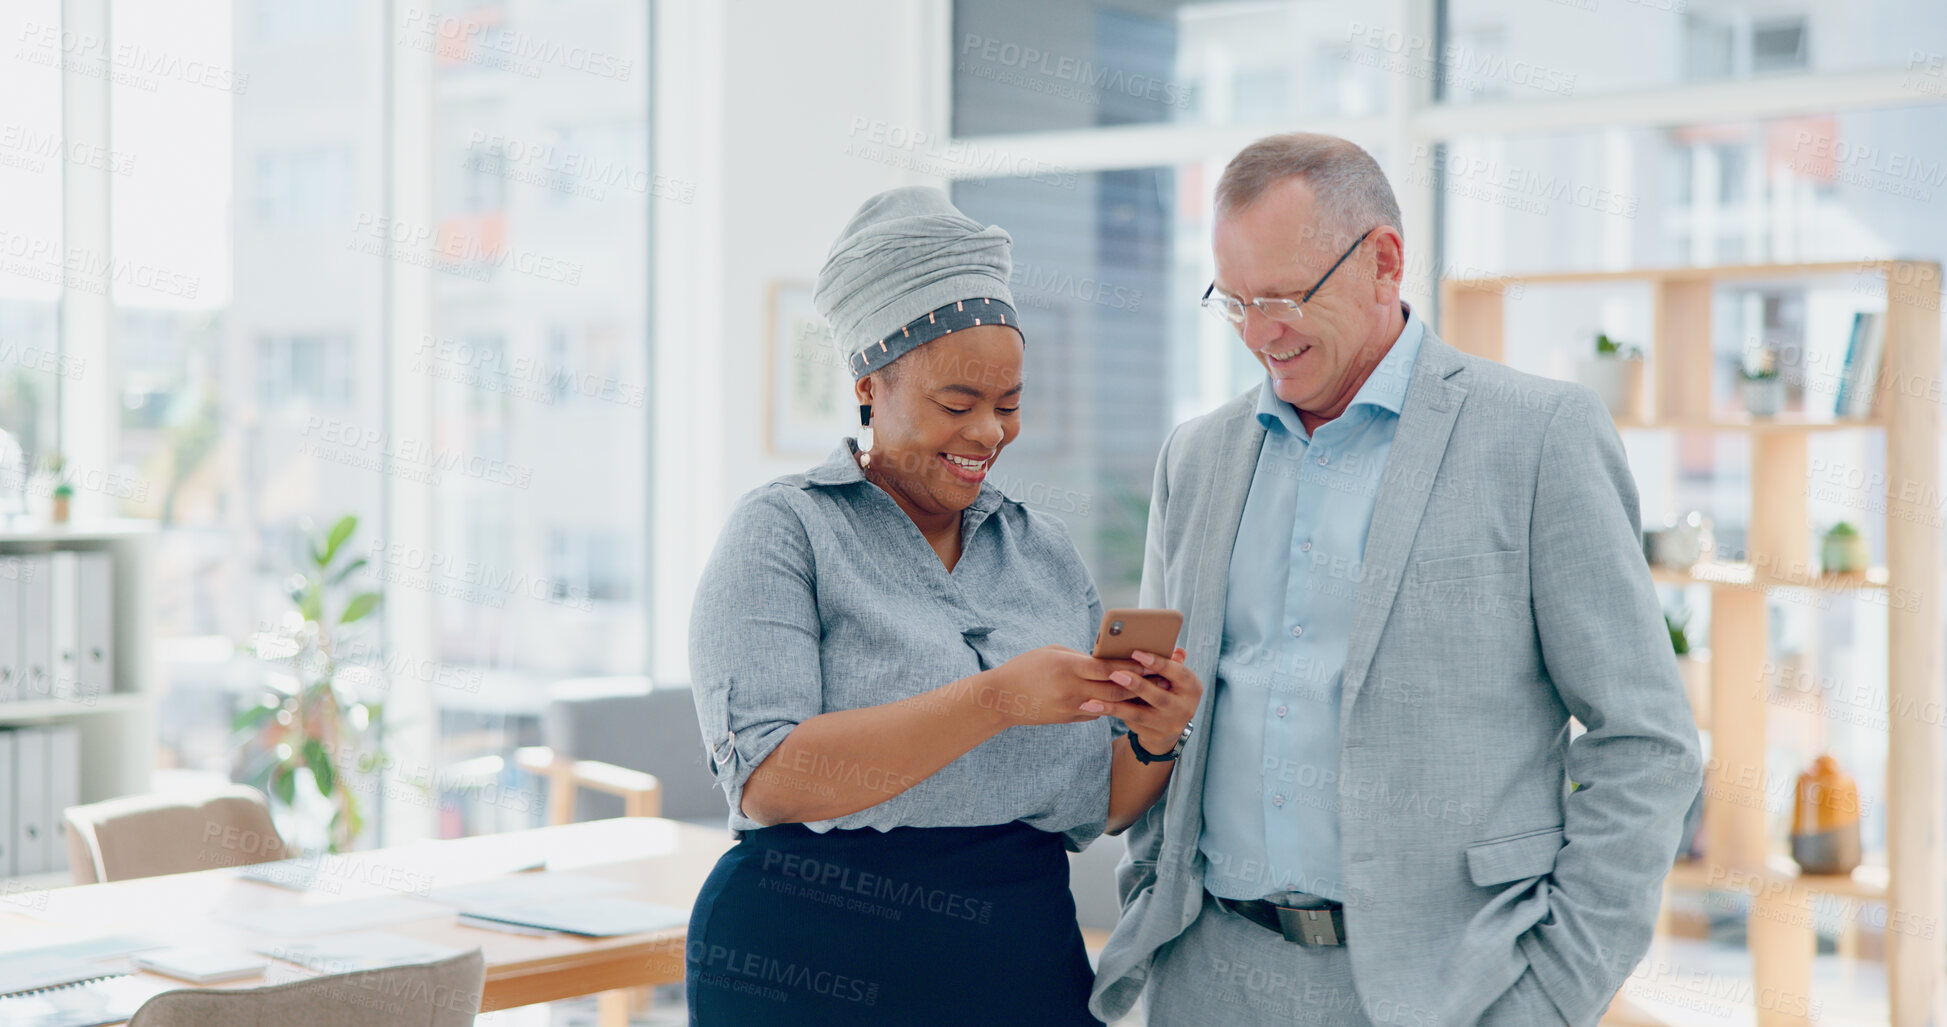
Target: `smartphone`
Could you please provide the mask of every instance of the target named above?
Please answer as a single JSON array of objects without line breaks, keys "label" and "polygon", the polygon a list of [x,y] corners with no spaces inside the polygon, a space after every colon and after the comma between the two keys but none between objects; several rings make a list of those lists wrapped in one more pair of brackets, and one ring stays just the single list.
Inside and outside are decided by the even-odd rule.
[{"label": "smartphone", "polygon": [[1142,650],[1167,658],[1174,652],[1184,618],[1180,612],[1167,609],[1117,608],[1105,612],[1092,655],[1104,659],[1129,659],[1134,650]]}]

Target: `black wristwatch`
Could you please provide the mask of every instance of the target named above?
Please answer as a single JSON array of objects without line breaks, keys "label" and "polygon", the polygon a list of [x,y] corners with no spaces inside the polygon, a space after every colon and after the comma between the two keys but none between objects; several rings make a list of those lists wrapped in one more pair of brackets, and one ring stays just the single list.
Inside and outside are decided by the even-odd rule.
[{"label": "black wristwatch", "polygon": [[1167,752],[1163,754],[1150,753],[1141,746],[1134,731],[1128,732],[1127,737],[1131,750],[1141,764],[1149,764],[1174,761],[1179,757],[1194,728],[1194,721],[1187,723],[1185,729],[1178,737],[1173,747]]}]

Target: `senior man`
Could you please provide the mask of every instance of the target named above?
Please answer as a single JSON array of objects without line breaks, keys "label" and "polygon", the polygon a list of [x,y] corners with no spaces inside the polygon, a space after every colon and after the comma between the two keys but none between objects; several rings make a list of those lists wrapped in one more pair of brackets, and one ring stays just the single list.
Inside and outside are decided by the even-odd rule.
[{"label": "senior man", "polygon": [[1143,995],[1152,1025],[1592,1025],[1646,950],[1683,816],[1701,786],[1699,743],[1640,542],[1637,495],[1615,427],[1590,389],[1520,373],[1447,346],[1400,298],[1404,245],[1397,202],[1377,162],[1352,142],[1291,133],[1253,142],[1226,167],[1216,191],[1215,278],[1202,303],[1227,321],[1268,374],[1260,386],[1172,431],[1159,459],[1149,517],[1141,605],[1183,610],[1190,669],[1212,683],[1167,794],[1131,830],[1129,855],[1118,872],[1125,913],[1101,957],[1092,1009],[1112,1021]]}]

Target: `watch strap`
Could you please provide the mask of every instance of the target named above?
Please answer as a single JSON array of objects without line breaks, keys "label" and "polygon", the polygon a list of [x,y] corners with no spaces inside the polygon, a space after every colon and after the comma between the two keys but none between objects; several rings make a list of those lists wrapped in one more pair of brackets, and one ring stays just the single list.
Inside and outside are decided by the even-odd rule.
[{"label": "watch strap", "polygon": [[1128,732],[1127,737],[1131,750],[1140,763],[1147,764],[1174,761],[1179,757],[1194,726],[1193,723],[1187,726],[1175,743],[1166,753],[1158,754],[1149,752],[1138,742],[1136,732],[1132,731]]}]

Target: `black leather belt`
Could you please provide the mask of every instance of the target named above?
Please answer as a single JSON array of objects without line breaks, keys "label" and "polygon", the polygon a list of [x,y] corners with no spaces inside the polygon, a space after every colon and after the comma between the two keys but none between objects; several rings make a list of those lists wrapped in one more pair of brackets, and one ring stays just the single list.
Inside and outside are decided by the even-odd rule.
[{"label": "black leather belt", "polygon": [[1318,907],[1300,908],[1280,906],[1265,900],[1234,900],[1217,897],[1217,902],[1223,907],[1297,944],[1312,946],[1345,946],[1344,904],[1332,900]]}]

